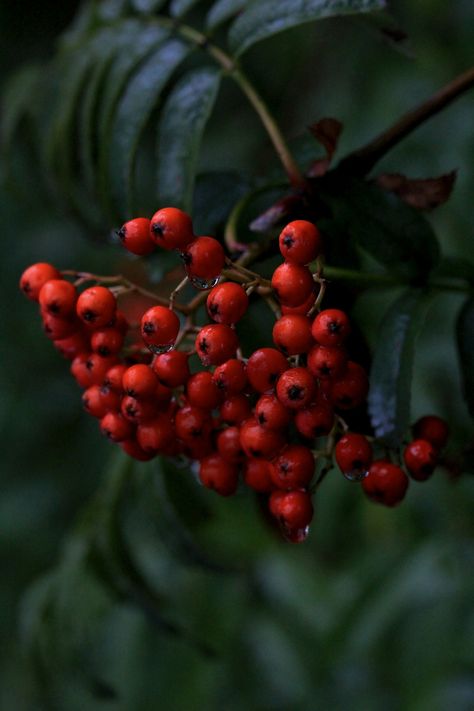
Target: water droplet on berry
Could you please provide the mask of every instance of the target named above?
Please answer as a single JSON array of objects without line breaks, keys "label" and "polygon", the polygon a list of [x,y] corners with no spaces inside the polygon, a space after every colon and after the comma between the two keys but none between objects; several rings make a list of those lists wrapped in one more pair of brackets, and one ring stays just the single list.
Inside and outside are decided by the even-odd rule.
[{"label": "water droplet on berry", "polygon": [[147,344],[148,349],[153,353],[157,355],[158,355],[169,352],[170,351],[174,348],[174,344],[161,345]]},{"label": "water droplet on berry", "polygon": [[209,280],[206,280],[199,277],[193,276],[188,273],[189,280],[194,288],[201,290],[206,290],[211,288],[215,286],[219,281],[220,276],[215,277]]},{"label": "water droplet on berry", "polygon": [[285,527],[282,528],[282,532],[285,538],[288,542],[295,543],[301,543],[305,541],[309,534],[310,529],[309,525],[303,528],[293,529]]},{"label": "water droplet on berry", "polygon": [[363,480],[368,474],[368,470],[361,470],[359,467],[353,470],[348,472],[343,472],[344,477],[349,481],[354,482],[359,482]]}]

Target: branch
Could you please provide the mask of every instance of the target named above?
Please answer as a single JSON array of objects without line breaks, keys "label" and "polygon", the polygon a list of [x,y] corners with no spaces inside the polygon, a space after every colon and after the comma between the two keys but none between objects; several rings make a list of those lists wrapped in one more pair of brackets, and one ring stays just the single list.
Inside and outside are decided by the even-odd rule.
[{"label": "branch", "polygon": [[396,145],[419,126],[433,116],[474,85],[474,66],[451,81],[418,107],[408,112],[388,129],[364,146],[350,154],[337,167],[361,175],[367,174],[379,160]]}]

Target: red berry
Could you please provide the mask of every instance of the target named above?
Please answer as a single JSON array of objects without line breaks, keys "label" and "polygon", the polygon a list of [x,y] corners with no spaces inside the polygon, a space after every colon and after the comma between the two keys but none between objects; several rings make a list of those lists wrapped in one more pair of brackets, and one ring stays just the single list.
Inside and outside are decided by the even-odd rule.
[{"label": "red berry", "polygon": [[170,309],[166,307],[158,305],[152,307],[145,312],[141,320],[141,333],[143,340],[149,349],[156,354],[171,349],[179,332],[180,324],[178,316]]},{"label": "red berry", "polygon": [[207,310],[211,318],[218,323],[224,323],[230,325],[234,324],[241,319],[247,310],[248,306],[248,297],[243,287],[236,283],[232,282],[225,282],[214,287],[210,292],[207,298]]},{"label": "red berry", "polygon": [[282,353],[272,348],[262,348],[255,351],[250,357],[247,363],[247,377],[253,389],[260,393],[265,393],[273,390],[279,377],[288,367],[288,362]]},{"label": "red berry", "polygon": [[251,418],[242,423],[240,430],[240,437],[242,448],[249,457],[270,459],[277,455],[284,445],[285,441],[283,435],[279,432],[263,428],[255,419]]},{"label": "red berry", "polygon": [[255,405],[255,418],[262,427],[273,430],[282,430],[286,428],[290,421],[290,413],[286,407],[281,403],[275,395],[262,395]]},{"label": "red berry", "polygon": [[164,248],[169,250],[173,249],[184,250],[187,246],[194,238],[192,223],[191,218],[184,212],[177,208],[169,207],[160,209],[153,215],[150,225],[150,234],[152,241]]},{"label": "red berry", "polygon": [[335,449],[335,459],[341,471],[348,480],[353,481],[361,481],[367,474],[372,461],[372,448],[366,437],[360,434],[352,433],[347,433],[338,440]]},{"label": "red berry", "polygon": [[130,252],[136,255],[143,256],[149,254],[156,249],[156,244],[152,239],[150,233],[150,220],[143,218],[135,218],[123,224],[117,234],[120,239],[123,246]]},{"label": "red berry", "polygon": [[179,409],[176,414],[175,419],[176,433],[179,438],[186,442],[199,440],[205,438],[209,435],[212,428],[212,423],[208,412],[192,406],[186,406]]},{"label": "red berry", "polygon": [[314,290],[314,282],[311,273],[307,267],[286,262],[275,269],[271,282],[271,284],[278,296],[279,301],[286,306],[295,307],[302,305],[310,296]]},{"label": "red berry", "polygon": [[80,325],[75,316],[63,317],[58,317],[45,311],[42,315],[42,322],[45,335],[50,339],[56,341],[71,337],[79,332]]},{"label": "red berry", "polygon": [[153,397],[156,391],[158,384],[157,378],[151,367],[145,364],[136,364],[128,368],[124,373],[122,383],[124,393],[129,396],[136,399],[149,399]]},{"label": "red berry", "polygon": [[282,315],[307,315],[313,306],[316,298],[316,294],[313,286],[313,289],[304,302],[298,306],[292,307],[281,303],[281,309]]},{"label": "red berry", "polygon": [[348,317],[344,312],[338,309],[328,309],[320,312],[315,318],[312,325],[312,333],[313,337],[320,345],[336,347],[342,345],[346,339],[350,331],[350,326]]},{"label": "red berry", "polygon": [[283,405],[291,409],[301,409],[307,406],[312,400],[316,391],[316,382],[314,378],[307,368],[301,367],[296,367],[285,371],[280,377],[277,384],[276,392],[278,398]]},{"label": "red berry", "polygon": [[141,424],[154,418],[157,413],[157,407],[155,403],[149,400],[138,400],[131,396],[126,396],[122,398],[121,407],[121,412],[126,419],[135,424]]},{"label": "red berry", "polygon": [[95,353],[81,353],[72,361],[71,368],[71,372],[80,386],[86,388],[92,385],[102,385],[105,379],[108,370],[117,363],[117,359],[113,357],[104,358]]},{"label": "red berry", "polygon": [[307,363],[309,369],[315,377],[319,379],[336,378],[343,374],[347,363],[347,357],[345,351],[338,347],[316,345],[309,351]]},{"label": "red berry", "polygon": [[287,356],[296,355],[306,353],[310,350],[314,343],[311,333],[311,323],[309,319],[303,315],[296,314],[283,316],[275,322],[273,329],[273,340],[276,346]]},{"label": "red berry", "polygon": [[227,395],[240,393],[246,387],[247,383],[246,367],[243,362],[237,359],[231,358],[216,368],[212,377],[217,387]]},{"label": "red berry", "polygon": [[110,327],[93,332],[91,339],[91,346],[92,350],[102,356],[107,356],[119,353],[123,345],[124,340],[124,336],[122,331],[115,327]]},{"label": "red berry", "polygon": [[437,450],[429,441],[422,439],[416,439],[409,443],[405,449],[403,455],[405,464],[408,471],[412,478],[418,481],[423,481],[429,478],[432,474],[437,463]]},{"label": "red berry", "polygon": [[442,449],[446,444],[449,434],[449,427],[445,420],[435,415],[429,415],[421,418],[413,425],[413,434],[416,439],[423,439],[429,441],[436,449]]},{"label": "red berry", "polygon": [[115,442],[122,442],[130,438],[133,433],[133,425],[126,419],[123,416],[120,412],[110,411],[101,420],[100,425],[102,433],[111,440]]},{"label": "red berry", "polygon": [[67,359],[72,360],[81,353],[88,352],[89,348],[88,340],[82,332],[83,331],[77,331],[70,336],[60,339],[54,340],[53,343],[56,349]]},{"label": "red berry", "polygon": [[238,426],[232,426],[220,431],[217,437],[216,443],[219,454],[228,462],[236,464],[240,462],[244,455],[240,440],[240,432]]},{"label": "red berry", "polygon": [[279,237],[279,243],[280,251],[284,259],[289,262],[301,265],[307,264],[315,259],[320,254],[322,245],[319,231],[315,225],[305,220],[296,220],[288,224],[282,231]]},{"label": "red berry", "polygon": [[21,276],[19,284],[20,288],[27,297],[34,301],[38,301],[40,289],[49,281],[54,280],[61,279],[61,274],[55,267],[47,263],[36,263],[26,269]]},{"label": "red berry", "polygon": [[270,512],[276,517],[284,528],[292,530],[306,528],[311,522],[313,515],[313,508],[310,495],[304,491],[295,490],[290,492],[276,491],[271,494],[269,501]]},{"label": "red berry", "polygon": [[82,396],[83,405],[86,411],[93,416],[99,418],[103,418],[106,413],[110,411],[117,411],[120,407],[120,395],[112,390],[103,386],[93,385],[86,389]]},{"label": "red berry", "polygon": [[125,453],[129,456],[139,461],[148,461],[152,459],[155,455],[155,453],[146,453],[140,446],[135,438],[130,438],[120,442],[120,445]]},{"label": "red berry", "polygon": [[148,453],[158,453],[163,451],[169,442],[175,438],[175,433],[173,425],[169,418],[166,414],[160,413],[150,420],[137,426],[136,438],[141,448]]},{"label": "red berry", "polygon": [[184,439],[182,443],[182,453],[190,459],[193,460],[199,461],[214,453],[214,448],[213,443],[209,434],[206,434],[205,436],[194,439],[190,438]]},{"label": "red berry", "polygon": [[303,445],[288,445],[272,464],[271,476],[274,483],[278,488],[287,489],[305,488],[309,485],[313,476],[315,467],[314,457],[312,451],[307,447]]},{"label": "red berry", "polygon": [[194,240],[186,249],[183,253],[183,259],[185,266],[186,272],[194,286],[198,288],[207,289],[220,275],[225,263],[225,254],[222,246],[214,237],[202,236]]},{"label": "red berry", "polygon": [[212,374],[207,371],[202,371],[190,376],[187,382],[186,389],[186,396],[189,403],[192,406],[201,408],[205,410],[211,410],[217,407],[222,400],[222,396],[221,392],[215,383]]},{"label": "red berry", "polygon": [[251,408],[249,400],[244,394],[237,394],[229,397],[223,402],[220,408],[220,415],[223,421],[231,425],[238,425],[249,417],[251,413]]},{"label": "red berry", "polygon": [[152,367],[160,382],[164,385],[171,388],[175,388],[185,384],[190,376],[189,364],[188,362],[189,358],[187,354],[181,351],[174,350],[158,355],[153,359]]},{"label": "red berry", "polygon": [[116,299],[110,290],[101,286],[95,286],[89,288],[82,292],[78,298],[76,306],[77,314],[82,321],[93,328],[100,328],[104,327],[111,321],[115,314],[116,308]]},{"label": "red berry", "polygon": [[328,435],[332,429],[334,424],[334,413],[329,404],[318,401],[309,405],[305,408],[298,410],[295,415],[295,424],[300,434],[309,439],[312,439]]},{"label": "red berry", "polygon": [[219,365],[223,363],[234,356],[239,344],[237,336],[235,332],[230,326],[222,324],[212,324],[203,327],[197,335],[195,343],[196,351],[204,366],[215,365]]},{"label": "red berry", "polygon": [[103,383],[105,386],[111,388],[117,392],[122,393],[123,389],[122,383],[124,374],[128,368],[125,364],[118,364],[111,367],[106,373]]},{"label": "red berry", "polygon": [[362,404],[368,395],[369,384],[366,372],[360,365],[351,361],[348,361],[345,373],[339,378],[333,382],[331,390],[331,397],[335,407],[341,409],[352,409]]},{"label": "red berry", "polygon": [[396,506],[405,496],[409,481],[407,476],[400,467],[385,460],[377,460],[372,463],[368,474],[362,481],[362,486],[366,494],[372,501],[383,504],[390,507]]},{"label": "red berry", "polygon": [[200,461],[199,477],[203,485],[208,488],[212,489],[222,496],[229,496],[234,494],[237,488],[238,482],[238,470],[236,466],[228,462],[220,454],[211,454]]},{"label": "red berry", "polygon": [[50,314],[56,317],[63,318],[69,317],[74,313],[77,297],[76,289],[73,284],[62,279],[53,279],[46,282],[40,291],[38,299],[42,311]]},{"label": "red berry", "polygon": [[271,463],[265,460],[261,459],[248,458],[245,463],[243,474],[244,480],[247,486],[260,493],[270,493],[275,487],[275,486],[271,477]]}]

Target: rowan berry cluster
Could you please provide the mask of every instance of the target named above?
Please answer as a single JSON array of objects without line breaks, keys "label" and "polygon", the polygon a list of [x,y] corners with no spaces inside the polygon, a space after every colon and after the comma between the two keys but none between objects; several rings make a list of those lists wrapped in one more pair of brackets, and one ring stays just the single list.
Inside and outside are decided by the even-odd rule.
[{"label": "rowan berry cluster", "polygon": [[[188,281],[203,294],[211,323],[199,326],[194,323],[198,304],[179,307],[174,300],[184,281],[166,301],[144,311],[139,325],[130,324],[116,303],[123,293],[141,289],[120,277],[97,277],[86,273],[61,272],[47,263],[34,264],[23,273],[19,286],[29,298],[39,303],[45,334],[71,363],[71,372],[83,391],[84,409],[99,420],[102,432],[132,457],[144,462],[158,455],[184,457],[194,462],[201,484],[226,497],[235,493],[240,480],[267,499],[269,509],[289,541],[304,541],[313,515],[312,495],[331,467],[333,458],[347,480],[361,482],[364,492],[373,500],[391,507],[403,500],[409,481],[405,472],[372,437],[349,431],[340,413],[363,405],[369,390],[365,368],[351,360],[345,346],[351,327],[346,313],[338,309],[320,309],[325,287],[321,264],[322,240],[316,225],[301,219],[287,224],[278,238],[283,261],[268,282],[238,262],[229,262],[219,241],[209,236],[195,236],[190,216],[175,208],[163,208],[149,220],[141,217],[129,221],[117,232],[125,249],[137,255],[146,255],[159,247],[180,253]],[[445,422],[432,416],[420,419],[414,428],[414,439],[403,452],[404,466],[414,480],[425,480],[431,475],[448,434]],[[236,325],[245,315],[253,295],[265,298],[276,315],[272,345],[266,345],[243,357]],[[200,369],[191,373],[190,357],[197,353]],[[373,458],[376,450],[384,452],[385,458]],[[318,263],[314,275],[308,265]]]}]

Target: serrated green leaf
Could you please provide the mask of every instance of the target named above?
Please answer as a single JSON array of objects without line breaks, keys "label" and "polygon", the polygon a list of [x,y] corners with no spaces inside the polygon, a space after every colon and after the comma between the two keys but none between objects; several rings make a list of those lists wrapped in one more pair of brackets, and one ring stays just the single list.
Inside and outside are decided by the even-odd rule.
[{"label": "serrated green leaf", "polygon": [[171,16],[176,17],[180,17],[184,15],[196,5],[201,0],[172,0],[170,7],[170,12]]},{"label": "serrated green leaf", "polygon": [[154,52],[134,74],[130,80],[117,108],[112,125],[110,143],[108,147],[108,163],[110,192],[122,218],[131,214],[132,192],[134,161],[140,137],[153,110],[159,101],[160,93],[174,72],[191,50],[188,44],[178,39],[171,39]]},{"label": "serrated green leaf", "polygon": [[196,179],[192,212],[193,216],[193,222],[197,234],[216,234],[222,230],[233,207],[252,187],[252,183],[248,177],[236,172],[216,172],[200,174]]},{"label": "serrated green leaf", "polygon": [[419,289],[410,289],[397,299],[389,308],[384,317],[379,333],[370,374],[370,388],[368,398],[369,413],[376,436],[382,439],[391,446],[398,447],[408,427],[410,418],[410,404],[412,373],[416,339],[428,309],[432,293]]},{"label": "serrated green leaf", "polygon": [[400,198],[373,185],[362,181],[352,181],[342,194],[335,197],[329,196],[327,200],[332,207],[335,219],[345,228],[350,236],[365,250],[392,272],[408,280],[426,277],[439,260],[439,246],[430,223],[417,211],[403,202]]},{"label": "serrated green leaf", "polygon": [[335,16],[353,14],[383,9],[386,5],[385,0],[253,0],[232,25],[229,34],[229,45],[238,56],[258,42],[278,33],[305,23]]},{"label": "serrated green leaf", "polygon": [[470,296],[461,309],[458,317],[456,329],[458,351],[462,377],[464,396],[471,414],[474,418],[474,296]]},{"label": "serrated green leaf", "polygon": [[223,24],[241,11],[247,5],[247,0],[217,0],[209,11],[206,18],[206,28],[209,30],[213,30]]},{"label": "serrated green leaf", "polygon": [[171,92],[162,111],[159,127],[157,191],[158,195],[158,204],[172,204],[190,212],[192,204],[195,175],[198,163],[200,145],[205,126],[211,114],[217,95],[222,75],[220,71],[207,67],[191,71],[184,75]]}]

